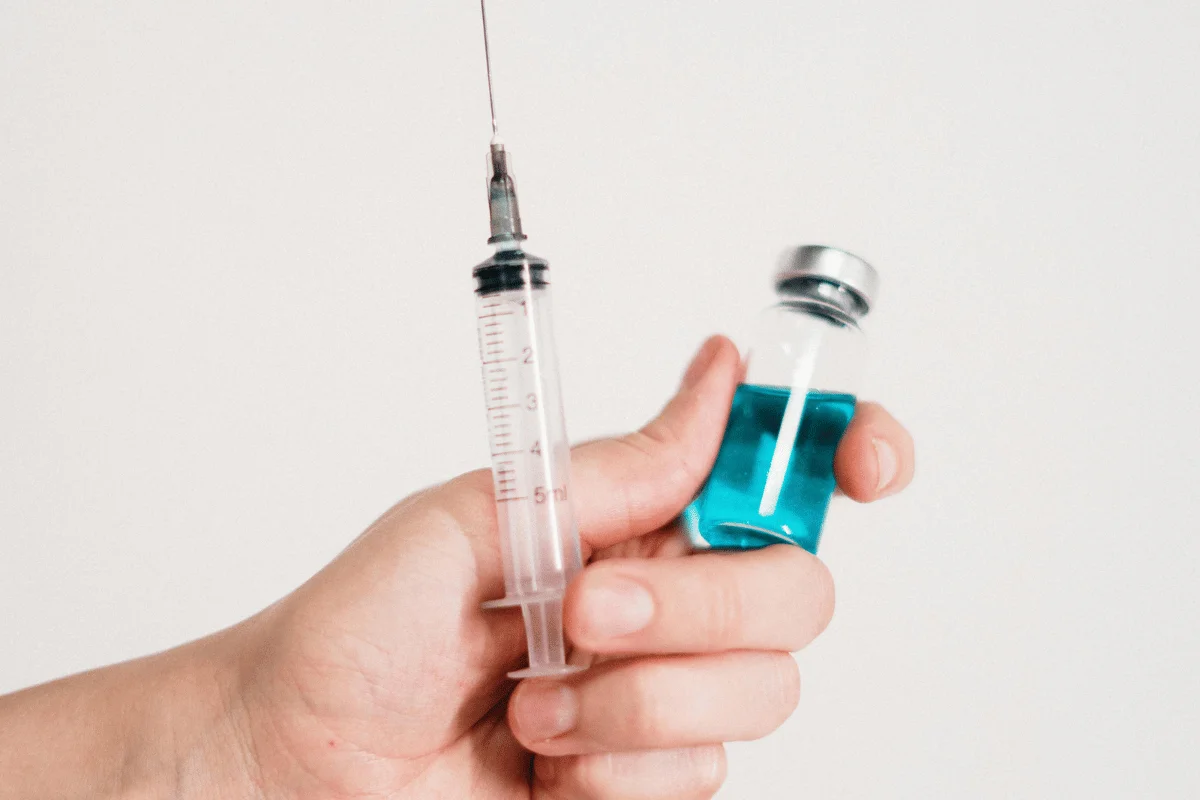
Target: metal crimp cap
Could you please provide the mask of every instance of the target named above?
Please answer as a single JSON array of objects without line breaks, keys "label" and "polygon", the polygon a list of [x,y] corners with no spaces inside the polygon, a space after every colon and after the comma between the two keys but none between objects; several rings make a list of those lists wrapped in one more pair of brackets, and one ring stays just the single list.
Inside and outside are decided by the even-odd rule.
[{"label": "metal crimp cap", "polygon": [[829,284],[845,290],[853,296],[859,314],[866,314],[874,302],[879,289],[880,278],[876,270],[864,260],[846,251],[832,247],[817,245],[806,245],[787,249],[780,257],[778,270],[774,280],[775,290],[781,294],[807,294],[806,288],[816,284]]}]

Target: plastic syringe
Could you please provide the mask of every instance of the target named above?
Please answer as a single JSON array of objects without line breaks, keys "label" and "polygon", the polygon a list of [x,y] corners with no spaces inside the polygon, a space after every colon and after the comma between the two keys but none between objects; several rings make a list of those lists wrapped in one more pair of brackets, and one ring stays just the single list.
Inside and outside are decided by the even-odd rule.
[{"label": "plastic syringe", "polygon": [[570,460],[551,322],[548,262],[526,252],[515,187],[505,146],[496,134],[485,11],[482,2],[493,135],[488,154],[488,191],[493,255],[475,267],[479,343],[500,544],[504,569],[505,597],[483,603],[485,608],[520,606],[523,613],[529,660],[528,667],[508,674],[515,678],[561,675],[585,668],[568,664],[562,625],[562,600],[567,585],[582,568],[580,544],[571,499]]}]

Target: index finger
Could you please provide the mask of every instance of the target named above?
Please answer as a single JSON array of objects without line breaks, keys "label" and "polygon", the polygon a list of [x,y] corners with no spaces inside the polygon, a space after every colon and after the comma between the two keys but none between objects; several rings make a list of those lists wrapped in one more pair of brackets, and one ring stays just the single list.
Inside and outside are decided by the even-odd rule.
[{"label": "index finger", "polygon": [[657,530],[672,521],[694,497],[708,475],[715,460],[741,369],[740,356],[735,345],[727,337],[713,336],[704,343],[689,366],[678,391],[658,417],[637,432],[617,438],[599,440],[578,446],[572,453],[572,480],[577,488],[574,494],[581,539],[592,549],[599,549]]}]

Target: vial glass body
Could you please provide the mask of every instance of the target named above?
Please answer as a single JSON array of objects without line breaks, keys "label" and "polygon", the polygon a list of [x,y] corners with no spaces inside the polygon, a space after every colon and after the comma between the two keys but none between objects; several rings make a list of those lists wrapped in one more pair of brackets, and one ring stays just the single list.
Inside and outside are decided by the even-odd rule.
[{"label": "vial glass body", "polygon": [[816,553],[829,501],[836,486],[833,471],[834,453],[854,412],[858,388],[866,358],[865,340],[854,317],[835,305],[815,299],[787,299],[761,313],[747,357],[745,382],[737,387],[723,440],[711,475],[684,515],[685,529],[696,548],[752,549],[778,543],[792,543]]}]

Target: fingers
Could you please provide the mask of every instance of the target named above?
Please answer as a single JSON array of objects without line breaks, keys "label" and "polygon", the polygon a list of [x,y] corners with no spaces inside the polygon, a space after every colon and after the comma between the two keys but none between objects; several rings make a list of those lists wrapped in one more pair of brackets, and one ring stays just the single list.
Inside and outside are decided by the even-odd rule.
[{"label": "fingers", "polygon": [[595,550],[653,530],[671,521],[692,498],[709,472],[717,452],[741,367],[739,353],[731,341],[718,335],[706,341],[689,366],[678,392],[657,418],[637,432],[620,438],[600,440],[582,445],[572,453],[572,470],[576,508],[582,539]]},{"label": "fingers", "polygon": [[555,756],[618,751],[689,747],[721,742],[760,738],[778,727],[793,711],[799,699],[799,673],[794,659],[785,653],[740,651],[720,654],[650,658],[607,662],[564,681],[528,680],[521,683],[511,697],[508,710],[509,725],[520,744],[536,753]]},{"label": "fingers", "polygon": [[562,757],[539,756],[535,759],[536,797],[540,800],[598,800],[605,798],[628,800],[685,800],[710,798],[725,780],[726,764],[724,748],[719,745],[698,747]]},{"label": "fingers", "polygon": [[613,559],[591,564],[570,587],[564,604],[564,625],[570,639],[581,649],[600,654],[691,653],[744,649],[795,651],[807,645],[827,626],[834,609],[833,579],[822,561],[798,547],[778,545],[743,553],[706,553],[683,559]]},{"label": "fingers", "polygon": [[847,496],[859,502],[868,502],[899,492],[911,482],[914,471],[914,447],[912,438],[905,428],[877,403],[860,402],[837,450],[834,465],[839,487]]}]

